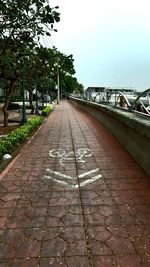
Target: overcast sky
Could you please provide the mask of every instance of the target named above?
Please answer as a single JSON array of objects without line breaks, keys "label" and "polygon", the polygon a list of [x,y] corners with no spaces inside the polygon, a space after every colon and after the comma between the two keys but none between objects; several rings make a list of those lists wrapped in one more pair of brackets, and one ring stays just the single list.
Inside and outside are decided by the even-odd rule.
[{"label": "overcast sky", "polygon": [[75,61],[76,76],[79,82],[83,84],[86,88],[87,86],[126,87],[132,87],[143,90],[150,87],[150,0],[73,0],[50,0],[50,5],[58,5],[61,16],[61,22],[54,26],[58,29],[58,33],[52,33],[53,44],[62,52],[68,54],[73,54]]}]

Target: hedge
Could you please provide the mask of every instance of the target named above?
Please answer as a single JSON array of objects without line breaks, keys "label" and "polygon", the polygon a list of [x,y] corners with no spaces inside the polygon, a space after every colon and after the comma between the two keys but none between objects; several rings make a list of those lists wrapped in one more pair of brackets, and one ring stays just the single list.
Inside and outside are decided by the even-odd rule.
[{"label": "hedge", "polygon": [[21,126],[10,133],[5,137],[0,140],[0,158],[1,160],[4,154],[9,154],[18,146],[24,141],[25,141],[32,132],[35,129],[43,122],[43,118],[39,117],[34,117],[36,118],[31,118],[27,123],[22,126]]},{"label": "hedge", "polygon": [[50,105],[48,106],[47,106],[42,110],[42,114],[40,115],[44,116],[48,116],[49,114],[52,110],[52,106]]}]

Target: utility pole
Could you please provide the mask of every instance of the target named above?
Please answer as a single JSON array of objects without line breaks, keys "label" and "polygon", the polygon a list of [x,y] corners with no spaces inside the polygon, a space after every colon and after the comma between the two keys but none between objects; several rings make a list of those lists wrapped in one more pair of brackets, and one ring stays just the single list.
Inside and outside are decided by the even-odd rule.
[{"label": "utility pole", "polygon": [[59,71],[59,67],[57,64],[57,104],[59,104],[60,100],[60,82]]},{"label": "utility pole", "polygon": [[25,54],[21,53],[21,60],[20,58],[22,69],[22,79],[21,84],[22,98],[22,103],[23,101],[22,106],[22,116],[20,124],[21,125],[25,124],[27,121],[26,113],[25,100],[24,84],[24,63],[23,59],[24,55]]},{"label": "utility pole", "polygon": [[36,103],[35,114],[38,115],[39,115],[38,103],[38,99],[37,86],[37,81],[38,77],[37,76],[37,72],[36,75],[36,84],[35,88],[36,92],[35,90],[36,96]]}]

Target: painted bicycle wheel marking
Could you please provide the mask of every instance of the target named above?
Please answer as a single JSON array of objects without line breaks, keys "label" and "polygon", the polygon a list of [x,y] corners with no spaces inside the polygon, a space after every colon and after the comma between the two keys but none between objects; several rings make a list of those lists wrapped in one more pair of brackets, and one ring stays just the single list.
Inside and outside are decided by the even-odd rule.
[{"label": "painted bicycle wheel marking", "polygon": [[[97,173],[100,171],[99,168],[98,168],[91,170],[81,174],[78,176],[79,180],[84,178],[85,179],[88,175],[88,179],[82,182],[81,181],[79,186],[79,184],[72,185],[70,182],[70,180],[74,180],[78,178],[74,176],[69,176],[61,173],[57,171],[54,171],[50,169],[46,169],[47,175],[44,176],[45,179],[49,179],[54,181],[55,182],[70,188],[75,189],[79,189],[77,188],[82,187],[96,181],[97,180],[103,177],[102,176],[100,173],[99,174],[95,174]],[[89,179],[89,175],[94,175],[92,174],[96,175],[90,178]],[[65,181],[63,180],[66,179]],[[55,179],[54,177],[55,175]]]},{"label": "painted bicycle wheel marking", "polygon": [[65,165],[65,162],[69,161],[74,159],[75,156],[77,162],[84,163],[86,162],[86,159],[85,158],[92,156],[93,152],[90,149],[86,148],[82,148],[78,149],[75,153],[73,151],[67,152],[65,150],[61,149],[54,149],[49,151],[49,156],[59,158],[59,161],[61,165]]}]

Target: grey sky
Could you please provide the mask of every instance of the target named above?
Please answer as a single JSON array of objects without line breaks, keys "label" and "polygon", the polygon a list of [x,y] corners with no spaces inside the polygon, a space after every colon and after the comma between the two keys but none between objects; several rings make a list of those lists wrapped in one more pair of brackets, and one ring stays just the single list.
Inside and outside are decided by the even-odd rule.
[{"label": "grey sky", "polygon": [[124,1],[120,0],[51,0],[49,3],[60,6],[61,22],[56,25],[58,32],[52,34],[52,39],[55,46],[62,52],[69,54],[73,54],[75,61],[76,77],[85,87],[90,86],[104,86],[108,87],[119,86],[132,87],[143,90],[150,87],[150,17],[149,12],[150,8],[150,4],[149,0],[128,0]]}]

